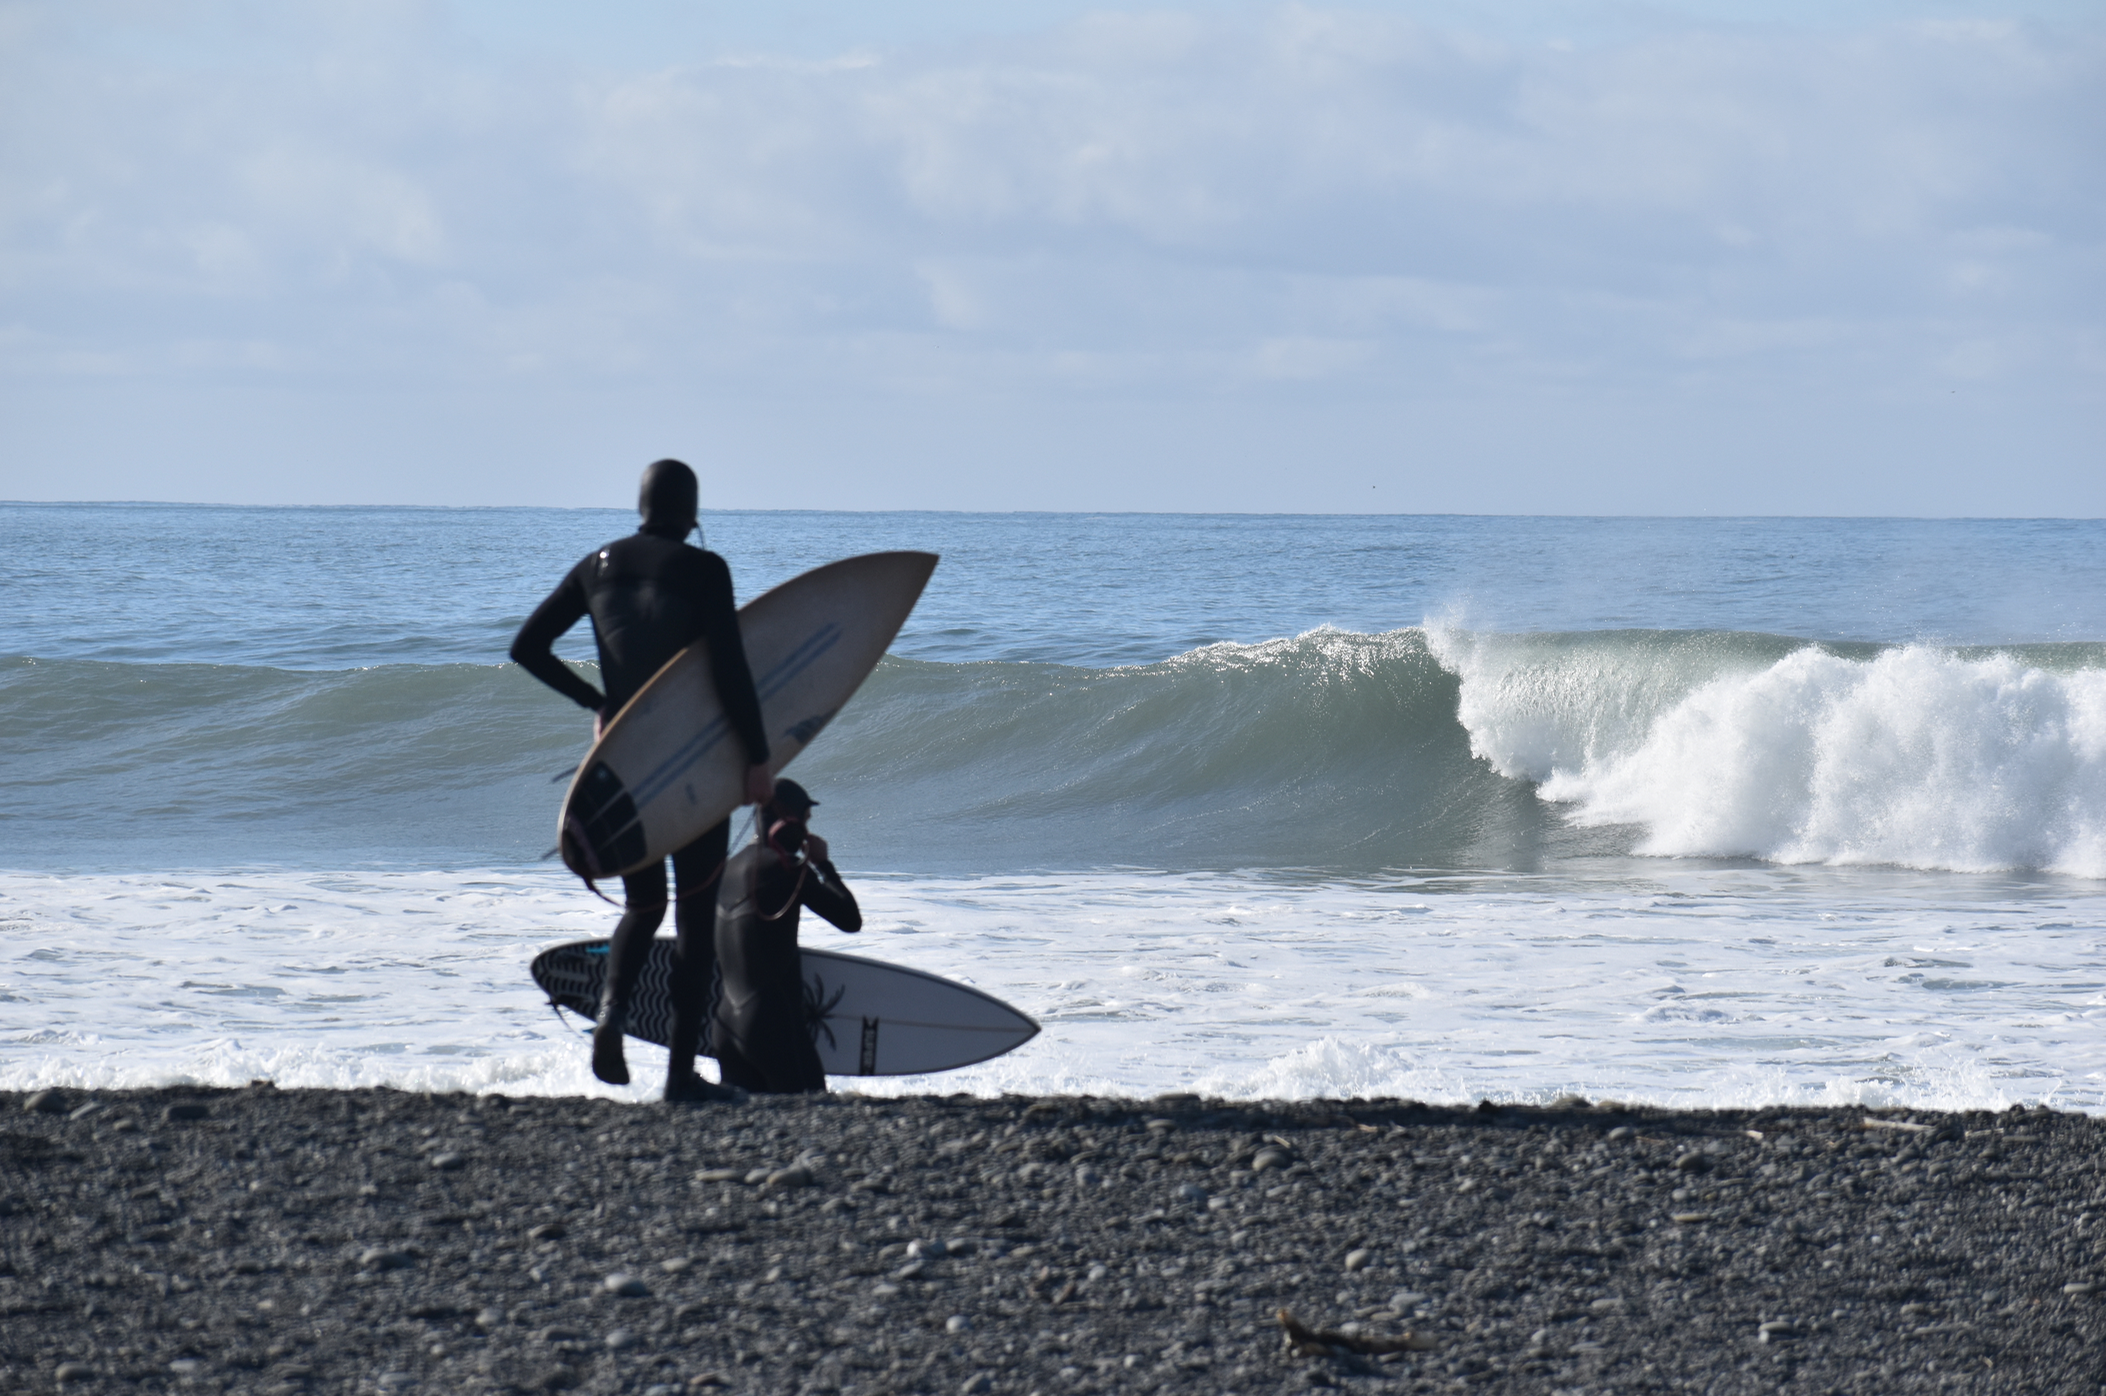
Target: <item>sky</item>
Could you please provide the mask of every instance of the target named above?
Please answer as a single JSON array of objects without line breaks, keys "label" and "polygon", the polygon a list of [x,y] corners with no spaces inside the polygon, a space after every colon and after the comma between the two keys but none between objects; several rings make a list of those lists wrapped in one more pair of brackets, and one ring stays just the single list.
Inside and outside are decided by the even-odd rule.
[{"label": "sky", "polygon": [[717,3],[713,0],[0,0],[0,499],[600,506],[628,503],[642,465],[667,454],[693,462],[714,508],[2106,516],[2106,5],[1937,0],[1085,5],[1052,0]]}]

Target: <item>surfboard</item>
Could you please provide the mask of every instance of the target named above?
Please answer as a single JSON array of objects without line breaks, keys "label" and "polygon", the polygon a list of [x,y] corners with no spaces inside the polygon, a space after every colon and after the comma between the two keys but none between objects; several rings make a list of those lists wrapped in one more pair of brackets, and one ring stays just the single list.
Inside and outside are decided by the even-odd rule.
[{"label": "surfboard", "polygon": [[[743,804],[746,754],[719,705],[705,644],[697,643],[674,657],[617,713],[582,761],[568,788],[559,820],[558,848],[566,865],[581,877],[596,880],[632,871],[675,852]],[[939,560],[935,554],[902,551],[864,555],[825,565],[774,588],[738,611],[742,634],[777,774],[824,729],[872,670],[910,613]]]},{"label": "surfboard", "polygon": [[[801,948],[807,1025],[827,1074],[849,1076],[919,1075],[971,1065],[1009,1052],[1037,1035],[1040,1026],[1028,1016],[980,990],[918,970],[831,951]],[[608,940],[592,940],[552,946],[533,959],[530,972],[553,1004],[592,1019],[597,1016],[608,957]],[[670,984],[675,940],[656,938],[630,1005],[626,1035],[663,1046],[670,1042],[672,1023]],[[700,1051],[713,1056],[706,1029]]]}]

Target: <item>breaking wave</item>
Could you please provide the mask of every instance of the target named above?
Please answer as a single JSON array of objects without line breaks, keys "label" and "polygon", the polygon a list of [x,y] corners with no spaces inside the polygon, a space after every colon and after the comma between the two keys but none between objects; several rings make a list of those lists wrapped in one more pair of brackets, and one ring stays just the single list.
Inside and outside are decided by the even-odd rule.
[{"label": "breaking wave", "polygon": [[[1155,664],[1096,669],[1048,664],[887,661],[797,771],[823,798],[829,830],[868,867],[989,871],[1034,867],[1271,868],[1510,867],[1594,852],[1968,870],[2034,869],[2106,878],[2106,645],[2057,644],[1985,650],[1830,645],[1742,632],[1598,632],[1510,635],[1415,629],[1374,635],[1325,630],[1256,645],[1210,645]],[[584,746],[585,716],[508,666],[403,665],[334,672],[18,659],[0,662],[0,718],[11,735],[0,764],[0,839],[9,862],[218,862],[480,861],[538,856],[550,840],[560,776]]]}]

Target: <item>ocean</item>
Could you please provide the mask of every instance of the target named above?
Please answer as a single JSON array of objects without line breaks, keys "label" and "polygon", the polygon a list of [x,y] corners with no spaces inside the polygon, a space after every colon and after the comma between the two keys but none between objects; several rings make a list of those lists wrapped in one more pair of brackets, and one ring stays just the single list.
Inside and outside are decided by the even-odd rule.
[{"label": "ocean", "polygon": [[[976,983],[1037,1017],[1042,1036],[1008,1057],[940,1077],[839,1082],[852,1090],[1549,1100],[1569,1094],[1687,1106],[1766,1103],[2106,1109],[2106,522],[731,512],[704,518],[745,599],[820,562],[880,548],[926,548],[944,559],[890,657],[792,772],[823,802],[815,823],[866,907],[860,938],[812,925],[807,940]],[[0,668],[0,1088],[249,1082],[649,1097],[657,1059],[637,1047],[635,1088],[593,1082],[578,1021],[558,1018],[525,972],[539,948],[610,929],[614,913],[544,854],[590,719],[504,661],[516,625],[579,556],[634,526],[627,510],[236,508],[142,505],[0,505],[11,575]],[[563,651],[590,668],[588,626]]]}]

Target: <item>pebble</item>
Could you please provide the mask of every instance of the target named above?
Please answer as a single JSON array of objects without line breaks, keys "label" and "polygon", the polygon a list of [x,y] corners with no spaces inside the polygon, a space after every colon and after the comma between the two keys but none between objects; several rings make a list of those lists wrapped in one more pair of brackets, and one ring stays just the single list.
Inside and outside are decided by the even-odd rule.
[{"label": "pebble", "polygon": [[182,1358],[171,1361],[168,1365],[168,1369],[171,1373],[181,1376],[187,1376],[192,1375],[202,1370],[204,1364],[200,1360],[192,1358]]},{"label": "pebble", "polygon": [[444,1171],[453,1171],[464,1167],[467,1161],[466,1156],[460,1152],[446,1151],[433,1154],[428,1162],[432,1168]]},{"label": "pebble", "polygon": [[1406,1312],[1425,1303],[1427,1296],[1423,1293],[1410,1290],[1400,1290],[1393,1293],[1387,1301],[1389,1307],[1393,1310]]},{"label": "pebble", "polygon": [[975,1373],[960,1386],[960,1396],[985,1396],[995,1390],[993,1377],[988,1372]]},{"label": "pebble", "polygon": [[199,1121],[208,1118],[210,1113],[209,1107],[202,1103],[194,1102],[181,1102],[167,1106],[163,1112],[163,1119],[172,1122]]},{"label": "pebble", "polygon": [[2096,1282],[2070,1282],[2063,1285],[2063,1294],[2074,1296],[2086,1296],[2098,1294],[2101,1290],[2101,1286]]},{"label": "pebble", "polygon": [[59,1365],[54,1374],[56,1380],[62,1383],[68,1381],[93,1378],[96,1374],[94,1368],[88,1364],[77,1362],[67,1362]]},{"label": "pebble", "polygon": [[750,1170],[743,1175],[743,1182],[748,1185],[758,1185],[766,1182],[772,1171],[764,1168],[755,1168]]},{"label": "pebble", "polygon": [[660,1262],[660,1269],[669,1274],[678,1274],[691,1268],[693,1261],[687,1257],[676,1257],[666,1259]]},{"label": "pebble", "polygon": [[494,1308],[485,1308],[477,1314],[474,1321],[477,1327],[487,1332],[502,1326],[505,1321],[505,1316],[502,1311]]},{"label": "pebble", "polygon": [[1344,1261],[1345,1269],[1349,1272],[1356,1272],[1367,1267],[1373,1261],[1373,1252],[1367,1249],[1355,1249],[1346,1255]]},{"label": "pebble", "polygon": [[1178,1196],[1183,1200],[1194,1203],[1202,1203],[1208,1201],[1208,1194],[1206,1189],[1196,1184],[1186,1183],[1178,1188]]},{"label": "pebble", "polygon": [[375,1248],[367,1250],[360,1255],[358,1263],[361,1269],[387,1271],[406,1268],[414,1264],[414,1257],[406,1251]]},{"label": "pebble", "polygon": [[1700,1151],[1692,1150],[1681,1155],[1675,1160],[1674,1167],[1679,1170],[1690,1172],[1708,1172],[1713,1166],[1713,1160],[1706,1154]]},{"label": "pebble", "polygon": [[1102,1182],[1102,1175],[1096,1168],[1086,1163],[1076,1168],[1074,1176],[1076,1183],[1080,1186],[1093,1186]]},{"label": "pebble", "polygon": [[640,1280],[625,1273],[618,1272],[607,1275],[602,1282],[603,1289],[608,1293],[625,1297],[647,1297],[650,1292],[647,1286]]},{"label": "pebble", "polygon": [[1635,1137],[1635,1130],[1629,1126],[1618,1126],[1608,1131],[1606,1139],[1619,1142]]},{"label": "pebble", "polygon": [[803,1165],[795,1165],[768,1173],[763,1180],[767,1187],[781,1189],[800,1188],[813,1185],[816,1179],[812,1169]]},{"label": "pebble", "polygon": [[715,1183],[741,1181],[745,1175],[743,1170],[722,1167],[700,1170],[693,1175],[694,1181],[701,1183]]},{"label": "pebble", "polygon": [[610,1351],[621,1351],[633,1345],[635,1340],[629,1330],[617,1328],[608,1332],[604,1338],[604,1344]]},{"label": "pebble", "polygon": [[1292,1155],[1288,1151],[1275,1147],[1268,1147],[1259,1151],[1253,1158],[1249,1166],[1253,1173],[1286,1168],[1293,1162]]},{"label": "pebble", "polygon": [[1765,1343],[1793,1339],[1801,1336],[1800,1330],[1793,1322],[1781,1320],[1763,1322],[1758,1329],[1758,1340]]},{"label": "pebble", "polygon": [[567,1229],[563,1222],[547,1222],[536,1225],[527,1232],[528,1238],[535,1241],[560,1238],[566,1235]]},{"label": "pebble", "polygon": [[43,1090],[35,1093],[26,1098],[22,1105],[25,1110],[33,1113],[54,1114],[65,1113],[68,1108],[68,1101],[64,1094],[56,1090]]},{"label": "pebble", "polygon": [[968,1331],[973,1327],[969,1316],[955,1313],[947,1318],[945,1326],[947,1332],[955,1334]]},{"label": "pebble", "polygon": [[1692,1211],[1674,1212],[1670,1216],[1670,1220],[1678,1224],[1697,1224],[1707,1222],[1712,1219],[1712,1214]]}]

